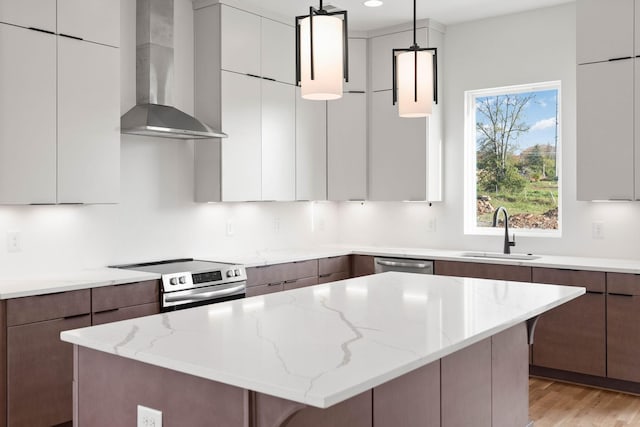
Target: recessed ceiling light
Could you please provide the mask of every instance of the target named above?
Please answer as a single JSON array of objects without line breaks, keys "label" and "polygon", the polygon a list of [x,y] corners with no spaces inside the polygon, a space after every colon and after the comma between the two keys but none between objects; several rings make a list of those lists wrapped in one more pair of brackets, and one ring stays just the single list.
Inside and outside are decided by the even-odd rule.
[{"label": "recessed ceiling light", "polygon": [[363,4],[368,7],[378,7],[383,5],[383,1],[379,0],[368,0],[363,3]]}]

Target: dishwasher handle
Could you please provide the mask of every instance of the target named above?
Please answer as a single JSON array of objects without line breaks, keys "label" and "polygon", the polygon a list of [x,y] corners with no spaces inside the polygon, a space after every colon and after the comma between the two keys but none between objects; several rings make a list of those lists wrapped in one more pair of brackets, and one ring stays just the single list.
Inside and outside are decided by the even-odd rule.
[{"label": "dishwasher handle", "polygon": [[394,267],[411,268],[416,268],[421,269],[429,267],[432,264],[424,262],[414,262],[396,261],[380,260],[376,260],[377,263],[384,266]]}]

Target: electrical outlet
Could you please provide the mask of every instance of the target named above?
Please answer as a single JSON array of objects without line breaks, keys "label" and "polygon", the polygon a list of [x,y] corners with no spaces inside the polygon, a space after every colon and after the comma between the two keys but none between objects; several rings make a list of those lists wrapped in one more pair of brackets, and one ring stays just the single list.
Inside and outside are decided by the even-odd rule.
[{"label": "electrical outlet", "polygon": [[137,405],[137,427],[162,427],[162,412],[158,410],[150,408],[141,405]]},{"label": "electrical outlet", "polygon": [[21,250],[21,245],[20,232],[18,231],[8,231],[7,234],[7,248],[8,252],[15,253],[20,252]]},{"label": "electrical outlet", "polygon": [[235,232],[234,222],[231,220],[227,220],[226,225],[226,235],[229,236],[233,236]]},{"label": "electrical outlet", "polygon": [[592,238],[595,239],[604,239],[604,222],[600,221],[594,221],[596,222],[592,222]]},{"label": "electrical outlet", "polygon": [[426,227],[426,231],[429,232],[435,232],[436,230],[436,218],[428,218],[427,220]]}]

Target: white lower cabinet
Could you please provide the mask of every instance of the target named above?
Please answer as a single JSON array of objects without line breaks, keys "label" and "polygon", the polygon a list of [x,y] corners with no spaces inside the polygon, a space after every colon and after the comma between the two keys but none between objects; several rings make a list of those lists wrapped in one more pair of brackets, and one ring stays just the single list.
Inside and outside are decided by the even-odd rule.
[{"label": "white lower cabinet", "polygon": [[58,36],[58,203],[115,203],[119,202],[120,126],[119,49],[112,47]]},{"label": "white lower cabinet", "polygon": [[[577,200],[634,200],[634,161],[634,59],[619,61],[603,62],[577,66]],[[635,133],[640,131],[637,127]]]},{"label": "white lower cabinet", "polygon": [[328,125],[327,146],[327,181],[328,199],[334,201],[363,200],[367,199],[367,95],[363,93],[345,93],[341,99],[327,103],[327,121]]},{"label": "white lower cabinet", "polygon": [[436,117],[434,106],[434,118],[417,118],[408,119],[398,117],[397,106],[392,105],[392,90],[371,93],[371,103],[369,161],[369,199],[375,201],[441,201],[441,182],[440,171],[441,141],[437,138],[430,138],[430,121]]},{"label": "white lower cabinet", "polygon": [[0,24],[0,98],[0,204],[56,203],[56,36],[10,25]]},{"label": "white lower cabinet", "polygon": [[306,100],[301,97],[299,88],[296,88],[296,194],[296,200],[327,200],[327,102]]}]

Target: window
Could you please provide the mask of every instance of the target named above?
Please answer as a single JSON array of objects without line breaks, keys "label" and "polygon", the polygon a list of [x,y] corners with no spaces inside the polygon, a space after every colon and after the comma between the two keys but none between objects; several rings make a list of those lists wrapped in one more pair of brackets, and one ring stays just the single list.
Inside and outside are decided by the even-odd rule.
[{"label": "window", "polygon": [[465,147],[465,234],[493,234],[499,231],[492,227],[493,212],[502,205],[509,211],[509,228],[520,230],[520,234],[560,236],[560,146],[560,81],[471,91],[466,92]]}]

